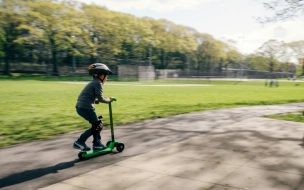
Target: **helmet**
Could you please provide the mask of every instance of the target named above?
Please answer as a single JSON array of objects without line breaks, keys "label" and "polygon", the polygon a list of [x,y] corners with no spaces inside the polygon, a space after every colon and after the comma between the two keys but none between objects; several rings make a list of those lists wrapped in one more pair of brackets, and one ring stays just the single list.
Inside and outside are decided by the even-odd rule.
[{"label": "helmet", "polygon": [[95,64],[91,64],[88,68],[90,76],[91,75],[95,75],[104,74],[109,75],[113,74],[111,70],[104,64],[100,63],[93,63]]}]

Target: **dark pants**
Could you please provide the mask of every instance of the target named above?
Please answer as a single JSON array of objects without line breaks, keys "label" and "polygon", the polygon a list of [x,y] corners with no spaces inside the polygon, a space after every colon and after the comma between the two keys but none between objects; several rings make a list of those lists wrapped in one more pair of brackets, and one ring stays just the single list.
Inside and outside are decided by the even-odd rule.
[{"label": "dark pants", "polygon": [[[88,121],[91,125],[94,123],[98,122],[99,120],[94,109],[90,109],[76,108],[77,113],[82,117]],[[89,128],[79,137],[78,141],[83,142],[85,142],[92,134],[93,136],[93,144],[99,143],[101,139],[100,133],[92,133],[92,128]]]}]

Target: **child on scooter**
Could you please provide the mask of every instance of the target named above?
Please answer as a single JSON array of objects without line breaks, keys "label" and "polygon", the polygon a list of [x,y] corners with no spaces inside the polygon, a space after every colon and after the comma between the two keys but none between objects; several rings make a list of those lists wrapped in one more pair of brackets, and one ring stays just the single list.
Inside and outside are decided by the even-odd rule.
[{"label": "child on scooter", "polygon": [[94,63],[89,66],[89,74],[93,76],[93,78],[84,88],[81,92],[79,96],[77,101],[76,108],[77,113],[91,124],[91,128],[87,129],[73,144],[73,148],[88,151],[91,149],[87,146],[85,142],[93,134],[93,151],[103,150],[107,147],[101,143],[101,138],[100,133],[103,127],[102,122],[97,116],[96,114],[94,105],[95,101],[105,103],[109,103],[113,101],[112,97],[109,98],[103,97],[103,92],[102,88],[106,81],[108,75],[112,74],[112,72],[105,64],[99,63]]}]

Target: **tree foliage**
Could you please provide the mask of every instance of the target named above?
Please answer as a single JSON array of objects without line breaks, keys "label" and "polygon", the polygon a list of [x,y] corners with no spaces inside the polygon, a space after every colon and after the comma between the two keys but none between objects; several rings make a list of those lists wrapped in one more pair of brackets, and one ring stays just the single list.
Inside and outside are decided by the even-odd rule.
[{"label": "tree foliage", "polygon": [[295,56],[299,61],[299,67],[300,69],[298,70],[301,70],[301,74],[304,75],[304,65],[303,61],[304,57],[304,40],[299,40],[301,41],[296,41],[288,43],[287,46],[291,48],[293,51],[295,55]]},{"label": "tree foliage", "polygon": [[16,0],[4,0],[1,2],[0,11],[0,22],[2,38],[1,39],[4,57],[5,66],[4,73],[10,75],[10,61],[18,54],[20,50],[16,41],[18,38],[22,33],[19,28],[22,24],[24,21],[24,17],[21,16],[24,14],[26,5],[25,2]]},{"label": "tree foliage", "polygon": [[278,60],[282,58],[285,54],[286,50],[284,46],[283,47],[283,42],[271,39],[263,44],[257,51],[257,55],[265,58],[267,59],[264,59],[263,63],[264,64],[266,63],[267,65],[265,68],[266,70],[270,72],[274,72],[276,69],[278,62]]},{"label": "tree foliage", "polygon": [[304,5],[304,1],[302,0],[271,0],[269,1],[264,3],[264,7],[268,10],[270,10],[273,14],[272,16],[258,19],[261,23],[267,23],[271,22],[284,21],[303,15]]},{"label": "tree foliage", "polygon": [[[234,43],[221,41],[208,34],[199,32],[193,28],[177,24],[165,19],[155,19],[147,17],[139,18],[133,15],[109,10],[102,6],[82,4],[71,1],[41,0],[29,0],[25,1],[11,0],[2,0],[0,8],[0,56],[4,59],[6,75],[10,72],[10,64],[22,62],[52,65],[54,75],[59,75],[59,66],[71,65],[71,58],[76,58],[79,65],[85,66],[94,62],[103,62],[112,66],[119,64],[129,64],[134,62],[144,64],[151,60],[157,69],[189,69],[204,72],[221,72],[225,69],[232,68],[243,68],[244,56],[234,47]],[[274,72],[277,61],[281,61],[277,55],[281,48],[278,42],[268,41],[260,48],[255,57],[251,57],[250,65],[252,69],[265,69]],[[252,59],[268,60],[268,68],[260,65]],[[290,43],[289,47],[297,53],[301,43]]]},{"label": "tree foliage", "polygon": [[304,40],[298,40],[300,41],[296,41],[288,43],[287,42],[287,46],[291,48],[295,54],[297,58],[304,58]]}]

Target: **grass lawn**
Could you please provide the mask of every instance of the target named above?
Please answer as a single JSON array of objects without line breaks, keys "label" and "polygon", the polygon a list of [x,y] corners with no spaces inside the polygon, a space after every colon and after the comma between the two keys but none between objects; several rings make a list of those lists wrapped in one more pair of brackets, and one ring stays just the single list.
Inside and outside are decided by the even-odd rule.
[{"label": "grass lawn", "polygon": [[[116,96],[119,100],[113,103],[113,116],[115,125],[137,121],[152,118],[158,118],[173,115],[198,111],[234,107],[255,105],[278,104],[296,102],[304,102],[304,83],[282,82],[279,87],[270,88],[264,86],[264,81],[252,82],[237,82],[209,81],[210,86],[155,86],[163,83],[143,83],[149,86],[139,86],[138,83],[121,83],[109,81],[104,87],[104,96]],[[85,120],[78,116],[75,110],[75,105],[77,97],[85,84],[66,84],[58,81],[16,80],[1,79],[0,82],[0,147],[40,139],[50,138],[60,134],[87,129],[89,125]],[[104,104],[98,104],[95,109],[99,115],[103,115],[105,124],[109,126],[108,105]],[[198,82],[193,81],[193,83],[202,83]]]},{"label": "grass lawn", "polygon": [[282,120],[297,122],[299,122],[304,123],[304,111],[302,112],[291,113],[285,114],[278,114],[267,116],[264,117],[275,119]]}]

